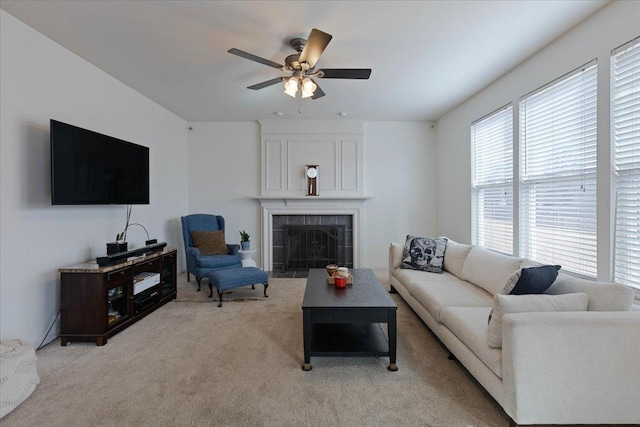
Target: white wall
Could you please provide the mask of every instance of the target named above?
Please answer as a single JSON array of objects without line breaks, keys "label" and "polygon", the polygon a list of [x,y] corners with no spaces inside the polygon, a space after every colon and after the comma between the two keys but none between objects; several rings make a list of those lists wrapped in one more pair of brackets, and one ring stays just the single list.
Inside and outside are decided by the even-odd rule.
[{"label": "white wall", "polygon": [[[438,188],[438,232],[461,242],[471,242],[471,191],[470,126],[472,122],[510,102],[517,108],[520,97],[582,65],[597,57],[598,63],[598,278],[605,281],[611,279],[611,247],[610,136],[609,132],[610,102],[610,51],[640,35],[640,2],[615,1],[611,4],[476,95],[441,118],[437,125],[439,183]],[[517,122],[513,125],[517,133]]]},{"label": "white wall", "polygon": [[388,247],[391,242],[404,243],[407,234],[434,237],[437,233],[436,209],[437,183],[436,145],[435,130],[430,122],[366,122],[364,141],[365,166],[364,173],[365,194],[376,197],[364,204],[364,266],[372,268],[388,268]]},{"label": "white wall", "polygon": [[[260,203],[254,198],[260,194],[260,129],[258,122],[197,122],[191,124],[192,128],[188,138],[189,213],[207,213],[225,216],[225,240],[229,243],[239,244],[240,238],[239,230],[245,230],[250,234],[251,248],[258,249],[261,243],[260,234]],[[256,253],[255,260],[260,265],[260,254]]]},{"label": "white wall", "polygon": [[[435,205],[436,189],[436,150],[435,133],[430,124],[422,122],[366,122],[364,128],[364,194],[375,198],[364,203],[364,232],[363,265],[372,268],[385,268],[388,264],[388,246],[391,241],[404,242],[407,233],[433,236],[436,231]],[[193,129],[189,134],[189,213],[213,213],[222,215],[226,218],[227,241],[236,244],[239,240],[238,229],[245,229],[251,234],[252,248],[260,249],[260,203],[251,197],[260,195],[260,125],[256,122],[205,122],[192,124]],[[261,258],[258,253],[255,258],[260,266]]]},{"label": "white wall", "polygon": [[[131,221],[143,224],[153,237],[172,246],[181,245],[179,218],[187,210],[187,137],[186,122],[22,23],[4,11],[0,11],[0,88],[1,92],[0,119],[0,232],[0,338],[23,338],[36,346],[40,343],[60,308],[58,268],[83,262],[105,254],[105,243],[113,240],[125,223],[125,206],[50,206],[49,122],[51,118],[150,147],[150,205],[134,205]],[[140,227],[132,227],[128,233],[128,241],[132,247],[143,247],[146,236]],[[49,335],[49,341],[59,333],[57,325]],[[179,269],[184,269],[181,255]]]}]

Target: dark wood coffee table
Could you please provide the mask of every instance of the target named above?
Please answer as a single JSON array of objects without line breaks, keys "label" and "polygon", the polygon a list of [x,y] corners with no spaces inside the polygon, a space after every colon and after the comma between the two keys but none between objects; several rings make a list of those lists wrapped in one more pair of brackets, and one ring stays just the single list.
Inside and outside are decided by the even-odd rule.
[{"label": "dark wood coffee table", "polygon": [[[302,305],[303,313],[304,362],[302,369],[309,372],[312,368],[310,361],[311,356],[389,356],[389,371],[397,371],[396,360],[396,316],[397,306],[370,269],[352,269],[353,283],[345,288],[338,288],[327,283],[327,273],[325,269],[310,269]],[[380,323],[388,323],[388,339]]]}]

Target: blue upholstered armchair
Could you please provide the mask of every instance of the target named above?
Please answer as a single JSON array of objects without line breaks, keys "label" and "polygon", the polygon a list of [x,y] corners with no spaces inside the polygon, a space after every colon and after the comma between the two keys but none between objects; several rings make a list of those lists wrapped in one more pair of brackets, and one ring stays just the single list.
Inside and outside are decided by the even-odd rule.
[{"label": "blue upholstered armchair", "polygon": [[242,266],[239,254],[240,245],[234,244],[226,244],[229,250],[229,254],[219,255],[211,255],[205,256],[201,255],[199,249],[194,246],[191,231],[210,231],[225,230],[225,221],[222,216],[203,214],[192,214],[181,218],[187,265],[187,278],[190,282],[190,272],[196,277],[199,292],[201,288],[201,279],[207,275],[211,271],[224,269],[239,268]]}]

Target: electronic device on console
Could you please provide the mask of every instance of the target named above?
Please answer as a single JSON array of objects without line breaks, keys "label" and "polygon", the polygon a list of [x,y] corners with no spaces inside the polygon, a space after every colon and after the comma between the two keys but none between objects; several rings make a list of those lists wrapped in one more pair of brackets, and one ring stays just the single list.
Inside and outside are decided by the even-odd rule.
[{"label": "electronic device on console", "polygon": [[114,254],[109,254],[105,256],[96,258],[96,261],[100,267],[108,266],[117,264],[125,261],[129,258],[143,255],[149,253],[153,253],[161,251],[166,247],[167,243],[165,242],[161,242],[148,245],[147,246],[131,250]]}]

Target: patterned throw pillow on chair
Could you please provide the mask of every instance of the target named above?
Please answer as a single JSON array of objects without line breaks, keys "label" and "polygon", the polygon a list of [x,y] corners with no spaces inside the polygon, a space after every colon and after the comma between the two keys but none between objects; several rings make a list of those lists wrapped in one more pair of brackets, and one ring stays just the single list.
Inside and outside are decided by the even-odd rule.
[{"label": "patterned throw pillow on chair", "polygon": [[448,239],[443,237],[432,239],[434,238],[419,237],[408,235],[406,239],[403,256],[402,268],[412,269],[437,273],[442,273],[445,252]]}]

